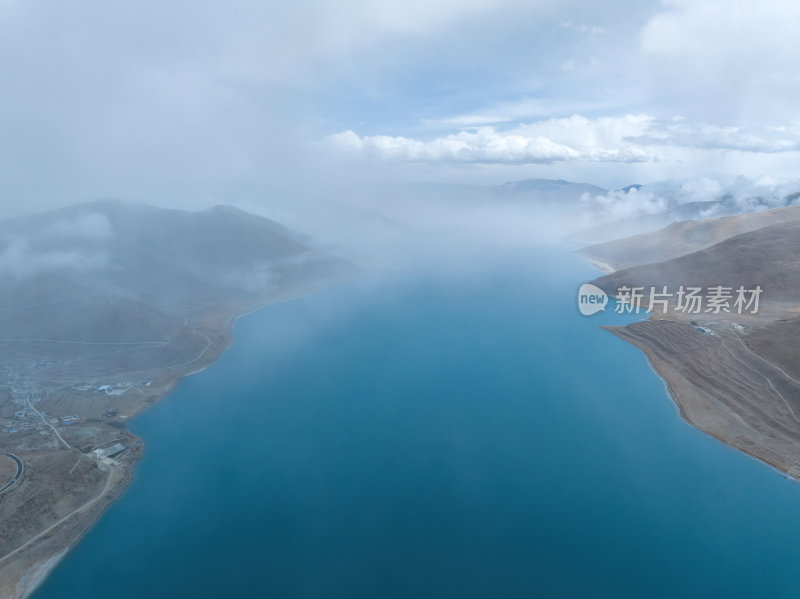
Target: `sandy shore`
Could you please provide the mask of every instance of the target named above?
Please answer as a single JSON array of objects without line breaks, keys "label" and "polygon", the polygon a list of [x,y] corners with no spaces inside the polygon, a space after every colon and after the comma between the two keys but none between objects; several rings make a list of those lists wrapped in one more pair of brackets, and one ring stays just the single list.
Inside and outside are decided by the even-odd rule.
[{"label": "sandy shore", "polygon": [[48,575],[68,552],[65,550],[49,558],[36,563],[29,567],[17,584],[9,599],[26,599],[32,595],[36,588],[41,585]]},{"label": "sandy shore", "polygon": [[591,266],[599,270],[605,274],[611,274],[617,271],[615,268],[605,262],[592,258],[583,255],[584,262],[585,261]]}]

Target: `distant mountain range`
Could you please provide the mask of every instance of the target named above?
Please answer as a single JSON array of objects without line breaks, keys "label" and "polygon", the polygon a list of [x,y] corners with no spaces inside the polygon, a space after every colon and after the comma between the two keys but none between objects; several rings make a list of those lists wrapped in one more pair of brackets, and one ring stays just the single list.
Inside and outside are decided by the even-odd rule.
[{"label": "distant mountain range", "polygon": [[606,194],[608,190],[588,183],[572,182],[561,180],[541,179],[534,178],[518,181],[510,181],[493,188],[493,192],[500,197],[511,198],[529,198],[537,201],[552,202],[572,202],[579,201],[584,194]]}]

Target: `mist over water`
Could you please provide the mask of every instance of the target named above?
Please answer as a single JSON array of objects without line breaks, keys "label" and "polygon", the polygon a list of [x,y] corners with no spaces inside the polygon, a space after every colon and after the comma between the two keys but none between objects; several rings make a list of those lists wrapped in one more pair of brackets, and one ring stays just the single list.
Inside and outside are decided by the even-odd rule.
[{"label": "mist over water", "polygon": [[[800,205],[800,118],[797,37],[800,3],[786,0],[616,0],[601,3],[572,0],[205,2],[139,0],[135,3],[0,1],[0,297],[6,319],[7,378],[74,368],[71,343],[177,339],[167,352],[196,357],[184,331],[202,326],[186,316],[235,302],[357,270],[352,278],[304,298],[263,309],[238,322],[232,349],[130,425],[148,444],[131,487],[63,561],[36,598],[257,597],[287,598],[568,597],[799,597],[800,486],[684,424],[640,352],[596,326],[620,320],[608,311],[584,318],[576,306],[577,289],[597,276],[571,250],[688,221]],[[100,387],[139,369],[130,353],[86,358],[80,378]],[[50,501],[44,493],[14,511],[12,524],[46,524]],[[96,201],[152,203],[142,220],[92,209]],[[70,390],[43,400],[54,416],[72,402]],[[37,451],[54,439],[32,433],[18,436]],[[79,445],[94,446],[105,433],[99,424]],[[75,405],[97,405],[95,393],[75,396]],[[748,228],[727,222],[727,233]]]},{"label": "mist over water", "polygon": [[641,353],[596,326],[621,321],[610,312],[587,318],[578,314],[575,292],[596,273],[561,248],[486,250],[473,268],[445,268],[433,261],[429,267],[364,278],[310,297],[267,308],[238,321],[234,346],[208,370],[183,380],[176,392],[131,425],[148,445],[132,486],[59,566],[35,598],[73,597],[77,587],[85,598],[163,596],[249,596],[351,598],[398,597],[566,597],[791,596],[800,590],[795,573],[800,550],[800,488],[765,466],[726,447],[683,423]]}]

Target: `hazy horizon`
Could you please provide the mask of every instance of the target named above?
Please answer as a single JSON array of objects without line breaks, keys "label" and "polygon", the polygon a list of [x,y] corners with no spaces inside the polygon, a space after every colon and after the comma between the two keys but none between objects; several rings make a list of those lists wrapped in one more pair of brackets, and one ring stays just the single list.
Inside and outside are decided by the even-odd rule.
[{"label": "hazy horizon", "polygon": [[534,177],[587,182],[609,189],[669,180],[691,183],[697,196],[735,187],[741,175],[761,189],[774,190],[792,178],[800,147],[799,109],[792,99],[800,85],[793,75],[797,54],[791,22],[800,16],[800,7],[790,2],[616,2],[596,6],[574,1],[369,2],[354,0],[333,5],[311,0],[285,7],[259,3],[104,3],[93,0],[72,3],[0,1],[0,69],[7,87],[0,100],[0,129],[3,133],[0,217],[104,198],[134,199],[164,206],[194,209],[229,203],[306,228],[322,229],[317,222],[349,206],[382,212],[404,183],[492,185]]}]

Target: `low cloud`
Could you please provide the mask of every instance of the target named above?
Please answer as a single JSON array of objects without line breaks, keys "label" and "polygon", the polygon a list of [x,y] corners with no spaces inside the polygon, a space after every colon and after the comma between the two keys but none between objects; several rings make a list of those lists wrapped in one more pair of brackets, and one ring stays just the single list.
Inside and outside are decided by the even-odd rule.
[{"label": "low cloud", "polygon": [[80,250],[46,251],[37,251],[31,248],[27,240],[21,237],[8,239],[0,251],[0,274],[18,279],[49,273],[62,272],[66,270],[76,272],[86,272],[95,270],[105,267],[108,263],[108,256],[102,252],[89,252]]},{"label": "low cloud", "polygon": [[72,219],[60,220],[48,225],[42,229],[42,236],[67,240],[75,240],[93,242],[100,242],[110,239],[113,235],[111,224],[109,220],[105,215],[97,213],[91,213]]},{"label": "low cloud", "polygon": [[76,217],[55,219],[33,228],[16,229],[7,220],[0,236],[0,275],[17,279],[46,274],[69,274],[84,273],[104,268],[109,265],[108,242],[113,239],[114,233],[108,217],[97,212],[90,212]]},{"label": "low cloud", "polygon": [[614,220],[668,212],[692,205],[694,217],[711,218],[722,215],[757,211],[796,205],[800,205],[800,181],[779,181],[769,178],[764,178],[754,181],[739,176],[734,180],[726,182],[710,178],[701,178],[682,182],[666,181],[611,191],[605,194],[585,194],[580,200],[593,220]]}]

